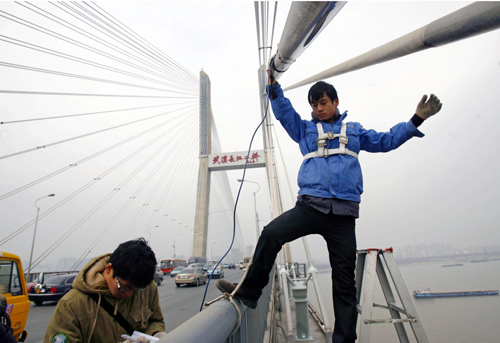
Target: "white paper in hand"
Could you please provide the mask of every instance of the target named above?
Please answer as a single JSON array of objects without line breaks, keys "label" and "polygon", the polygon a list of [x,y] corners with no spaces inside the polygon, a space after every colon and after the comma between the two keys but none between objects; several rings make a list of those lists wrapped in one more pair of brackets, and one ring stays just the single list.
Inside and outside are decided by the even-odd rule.
[{"label": "white paper in hand", "polygon": [[135,331],[134,331],[131,336],[129,336],[125,334],[121,335],[121,337],[128,340],[132,342],[141,342],[137,340],[140,337],[144,337],[150,340],[150,342],[155,342],[159,340],[159,338],[152,336],[146,334],[141,332]]}]

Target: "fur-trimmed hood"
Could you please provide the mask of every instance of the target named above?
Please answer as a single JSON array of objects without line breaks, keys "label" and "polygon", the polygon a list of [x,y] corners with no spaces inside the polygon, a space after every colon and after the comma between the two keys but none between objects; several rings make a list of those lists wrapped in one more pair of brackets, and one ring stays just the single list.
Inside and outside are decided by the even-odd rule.
[{"label": "fur-trimmed hood", "polygon": [[109,289],[102,273],[105,269],[111,255],[110,253],[107,254],[101,255],[96,257],[87,263],[84,268],[82,268],[72,284],[74,288],[81,291],[85,293],[94,293],[104,295],[112,295]]}]

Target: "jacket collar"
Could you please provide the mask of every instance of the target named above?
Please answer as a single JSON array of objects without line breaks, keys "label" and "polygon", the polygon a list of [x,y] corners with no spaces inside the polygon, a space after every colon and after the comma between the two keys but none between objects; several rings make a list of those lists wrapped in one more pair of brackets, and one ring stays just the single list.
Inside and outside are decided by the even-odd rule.
[{"label": "jacket collar", "polygon": [[[338,123],[340,124],[347,116],[347,110],[342,113],[342,115],[341,116],[337,107],[337,109],[334,123],[331,125],[335,125]],[[321,122],[313,112],[311,112],[312,120],[315,123]]]}]

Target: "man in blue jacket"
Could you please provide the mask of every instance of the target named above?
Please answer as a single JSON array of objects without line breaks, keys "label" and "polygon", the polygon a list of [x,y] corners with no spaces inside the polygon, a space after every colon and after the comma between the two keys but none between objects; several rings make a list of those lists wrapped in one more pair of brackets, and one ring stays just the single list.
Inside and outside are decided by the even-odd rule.
[{"label": "man in blue jacket", "polygon": [[[234,296],[250,308],[255,308],[258,300],[269,280],[269,275],[277,255],[284,244],[309,234],[320,234],[326,240],[332,272],[332,283],[335,319],[333,343],[353,343],[356,339],[356,293],[354,276],[356,255],[355,219],[359,217],[359,205],[363,187],[362,175],[358,155],[361,150],[372,152],[387,152],[397,148],[414,136],[420,137],[424,136],[417,128],[423,121],[440,111],[442,105],[437,97],[432,93],[428,100],[425,94],[418,104],[415,115],[407,122],[400,123],[391,128],[389,132],[379,132],[364,129],[359,123],[346,121],[347,112],[340,114],[338,107],[339,102],[336,90],[332,85],[322,81],[316,83],[309,89],[308,100],[312,108],[312,120],[303,120],[284,96],[280,85],[274,80],[268,88],[268,92],[274,114],[292,139],[297,142],[304,157],[298,176],[299,194],[295,207],[279,216],[265,227],[258,241],[250,268],[245,279]],[[236,285],[220,279],[216,286],[223,292],[232,293]]]}]

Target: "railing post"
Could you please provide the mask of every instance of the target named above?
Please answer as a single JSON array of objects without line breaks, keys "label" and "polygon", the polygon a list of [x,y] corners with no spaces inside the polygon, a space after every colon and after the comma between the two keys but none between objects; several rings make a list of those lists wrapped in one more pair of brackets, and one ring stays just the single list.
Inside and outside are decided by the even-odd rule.
[{"label": "railing post", "polygon": [[286,324],[286,342],[295,342],[295,337],[293,334],[293,326],[291,310],[290,305],[289,288],[288,277],[288,271],[281,264],[279,267],[279,273],[281,284],[281,289],[283,294],[284,302],[284,307],[287,326]]},{"label": "railing post", "polygon": [[307,293],[307,283],[308,279],[304,278],[297,279],[291,280],[291,284],[295,305],[296,327],[296,337],[297,341],[306,341],[315,340],[311,335],[310,337],[309,324],[308,300]]}]

